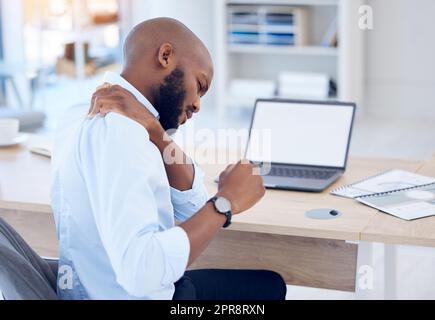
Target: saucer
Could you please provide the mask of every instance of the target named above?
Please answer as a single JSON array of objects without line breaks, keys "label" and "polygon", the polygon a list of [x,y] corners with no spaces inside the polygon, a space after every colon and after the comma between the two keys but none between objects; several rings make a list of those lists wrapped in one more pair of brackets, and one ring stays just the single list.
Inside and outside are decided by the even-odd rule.
[{"label": "saucer", "polygon": [[7,147],[14,146],[20,144],[24,142],[28,139],[28,135],[26,134],[19,134],[16,138],[9,142],[5,143],[0,143],[0,147]]}]

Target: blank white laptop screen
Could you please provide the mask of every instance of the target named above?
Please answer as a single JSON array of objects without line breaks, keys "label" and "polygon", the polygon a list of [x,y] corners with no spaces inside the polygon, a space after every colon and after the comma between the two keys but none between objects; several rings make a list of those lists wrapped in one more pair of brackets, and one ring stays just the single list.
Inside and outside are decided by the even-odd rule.
[{"label": "blank white laptop screen", "polygon": [[341,168],[345,166],[348,143],[353,120],[354,106],[350,105],[336,105],[262,101],[258,101],[253,121],[250,140],[247,151],[247,159],[256,162],[267,162],[287,164],[320,166]]}]

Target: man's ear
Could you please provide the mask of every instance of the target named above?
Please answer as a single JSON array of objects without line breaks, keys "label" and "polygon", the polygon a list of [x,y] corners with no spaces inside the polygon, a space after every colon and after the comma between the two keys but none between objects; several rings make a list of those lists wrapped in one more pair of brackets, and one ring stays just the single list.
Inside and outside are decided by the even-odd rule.
[{"label": "man's ear", "polygon": [[160,46],[160,47],[158,55],[158,60],[160,65],[164,68],[168,68],[173,64],[174,60],[174,53],[173,46],[169,43],[165,43]]}]

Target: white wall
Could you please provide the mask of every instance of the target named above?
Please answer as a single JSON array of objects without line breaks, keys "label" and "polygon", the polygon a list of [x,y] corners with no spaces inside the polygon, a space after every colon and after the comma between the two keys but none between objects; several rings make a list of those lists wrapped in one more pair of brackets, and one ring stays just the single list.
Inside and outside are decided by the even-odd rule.
[{"label": "white wall", "polygon": [[133,19],[136,24],[144,20],[160,16],[171,17],[179,20],[185,24],[211,49],[213,45],[213,9],[213,0],[157,0],[133,0],[134,2]]},{"label": "white wall", "polygon": [[435,121],[435,40],[434,36],[435,24],[434,14],[435,10],[435,0],[369,0],[368,4],[373,7],[374,15],[374,30],[367,31],[366,54],[367,63],[366,76],[366,106],[369,116],[378,117],[422,120],[423,119]]}]

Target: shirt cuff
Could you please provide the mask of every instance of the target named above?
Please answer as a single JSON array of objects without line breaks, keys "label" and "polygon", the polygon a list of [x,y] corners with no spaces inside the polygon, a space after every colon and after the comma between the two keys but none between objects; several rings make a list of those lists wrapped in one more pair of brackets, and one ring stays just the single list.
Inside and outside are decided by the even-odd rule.
[{"label": "shirt cuff", "polygon": [[175,227],[164,232],[156,233],[155,236],[159,243],[164,253],[165,261],[165,270],[162,282],[163,287],[173,284],[183,276],[187,268],[190,252],[190,242],[186,232],[180,227]]},{"label": "shirt cuff", "polygon": [[193,184],[191,189],[186,191],[180,191],[176,189],[171,187],[171,193],[172,201],[175,206],[185,205],[188,204],[197,205],[203,202],[207,201],[207,193],[204,184],[204,173],[198,165],[192,160],[194,169],[194,177]]}]

